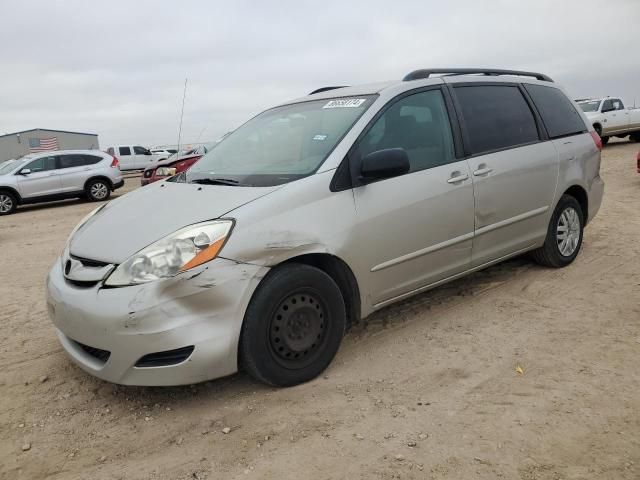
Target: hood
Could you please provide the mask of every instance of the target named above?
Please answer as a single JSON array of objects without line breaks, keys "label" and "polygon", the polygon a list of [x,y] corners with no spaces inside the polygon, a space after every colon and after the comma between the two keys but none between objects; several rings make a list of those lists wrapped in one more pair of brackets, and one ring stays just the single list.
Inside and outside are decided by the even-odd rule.
[{"label": "hood", "polygon": [[592,118],[596,117],[600,115],[600,112],[595,111],[593,112],[584,112],[585,116],[588,118]]},{"label": "hood", "polygon": [[243,187],[160,182],[136,190],[108,203],[100,212],[92,217],[71,239],[69,251],[73,256],[105,262],[119,264],[141,249],[179,229],[192,224],[218,218],[241,206],[270,193],[282,187]]}]

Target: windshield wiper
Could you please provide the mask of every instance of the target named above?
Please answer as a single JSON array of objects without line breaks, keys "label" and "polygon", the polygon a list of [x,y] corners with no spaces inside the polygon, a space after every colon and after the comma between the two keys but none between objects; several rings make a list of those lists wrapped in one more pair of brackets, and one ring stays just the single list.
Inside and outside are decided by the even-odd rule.
[{"label": "windshield wiper", "polygon": [[189,183],[199,184],[214,185],[240,186],[244,186],[236,180],[232,179],[220,178],[208,178],[198,178],[190,181]]}]

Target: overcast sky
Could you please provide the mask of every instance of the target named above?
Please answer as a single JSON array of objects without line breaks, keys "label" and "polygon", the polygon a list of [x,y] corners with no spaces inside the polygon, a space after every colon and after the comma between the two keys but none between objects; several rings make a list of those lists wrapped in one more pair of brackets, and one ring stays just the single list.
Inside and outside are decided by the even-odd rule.
[{"label": "overcast sky", "polygon": [[544,72],[566,87],[573,97],[620,95],[629,104],[640,103],[640,0],[592,0],[382,1],[201,1],[56,1],[0,0],[3,23],[0,29],[0,134],[38,127],[98,133],[101,147],[130,142],[147,146],[176,143],[184,79],[188,80],[182,139],[186,142],[214,140],[261,110],[324,85],[369,83],[376,81],[398,79],[411,70],[424,67],[477,66],[523,69]]}]

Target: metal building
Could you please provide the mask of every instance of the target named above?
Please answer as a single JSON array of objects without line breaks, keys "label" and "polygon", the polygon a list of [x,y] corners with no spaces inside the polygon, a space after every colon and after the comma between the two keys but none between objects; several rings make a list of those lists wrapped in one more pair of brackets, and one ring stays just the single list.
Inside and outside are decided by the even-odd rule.
[{"label": "metal building", "polygon": [[0,162],[10,159],[16,159],[30,153],[52,150],[85,149],[99,149],[98,134],[65,131],[37,128],[35,129],[22,131],[9,134],[0,135]]}]

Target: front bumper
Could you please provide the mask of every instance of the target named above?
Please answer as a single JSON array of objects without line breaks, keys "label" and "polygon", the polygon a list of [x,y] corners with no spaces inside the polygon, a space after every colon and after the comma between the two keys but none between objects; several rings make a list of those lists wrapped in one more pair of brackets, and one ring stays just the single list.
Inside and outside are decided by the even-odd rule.
[{"label": "front bumper", "polygon": [[[237,349],[244,313],[252,294],[268,268],[218,258],[207,264],[169,279],[137,286],[111,288],[76,286],[64,278],[60,261],[56,261],[47,279],[47,303],[49,315],[55,326],[62,345],[73,361],[89,373],[107,381],[120,384],[153,386],[191,384],[228,375],[237,371]],[[194,346],[191,355],[179,364],[136,368],[136,363],[145,355]],[[108,359],[94,353],[95,349],[109,352]]]}]

